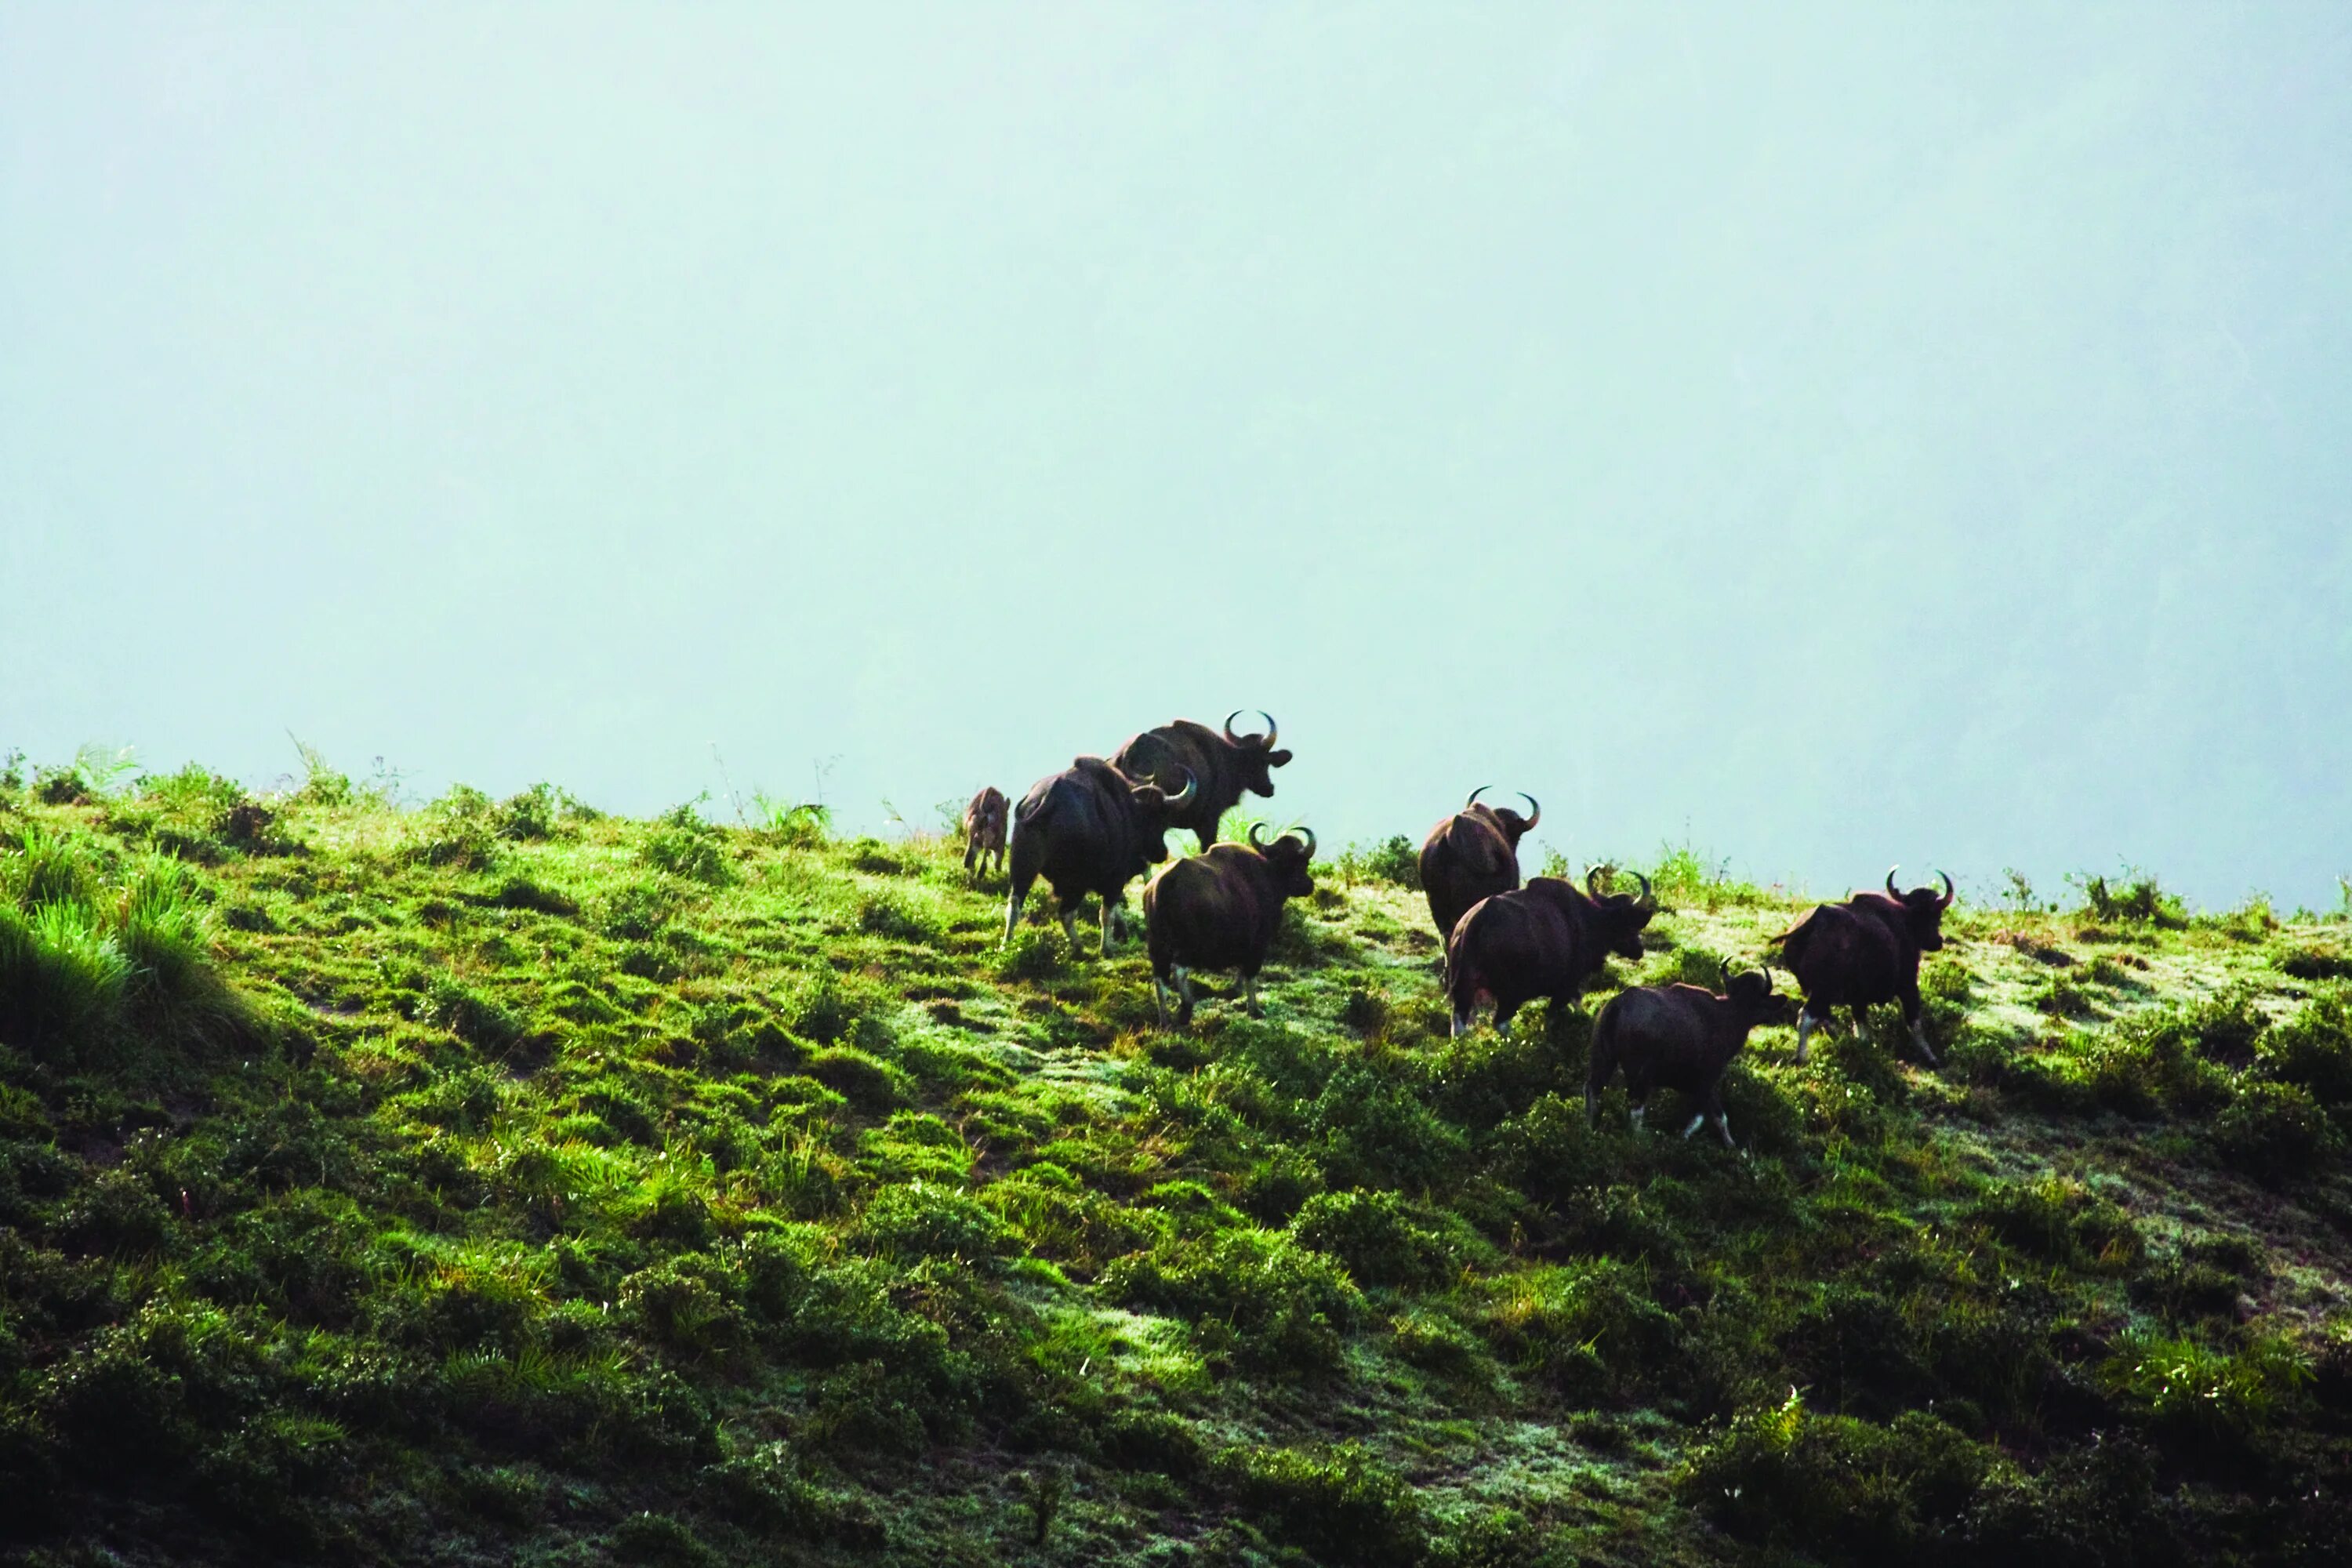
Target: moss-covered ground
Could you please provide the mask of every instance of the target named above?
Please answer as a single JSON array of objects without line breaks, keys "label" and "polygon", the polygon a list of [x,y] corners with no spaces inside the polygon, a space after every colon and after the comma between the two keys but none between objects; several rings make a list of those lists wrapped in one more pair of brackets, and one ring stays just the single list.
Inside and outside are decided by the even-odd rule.
[{"label": "moss-covered ground", "polygon": [[2191,920],[2150,887],[2107,889],[2073,912],[1956,907],[1926,974],[1940,1070],[1908,1060],[1892,1013],[1795,1066],[1789,1029],[1759,1031],[1727,1085],[1740,1150],[1629,1130],[1620,1090],[1589,1130],[1580,1096],[1589,1011],[1625,982],[1714,975],[1718,957],[1755,958],[1802,904],[1670,861],[1648,954],[1570,1008],[1448,1039],[1425,910],[1389,853],[1336,857],[1281,936],[1261,1022],[1213,999],[1190,1035],[1157,1031],[1139,941],[1104,961],[1039,916],[1000,949],[1001,888],[969,888],[952,844],[833,838],[809,812],[752,828],[598,816],[550,789],[399,810],[328,771],[266,800],[197,770],[108,787],[74,772],[0,780],[0,1547],[36,1562],[1544,1563],[2335,1561],[2352,1531],[2351,929],[2256,908]]}]

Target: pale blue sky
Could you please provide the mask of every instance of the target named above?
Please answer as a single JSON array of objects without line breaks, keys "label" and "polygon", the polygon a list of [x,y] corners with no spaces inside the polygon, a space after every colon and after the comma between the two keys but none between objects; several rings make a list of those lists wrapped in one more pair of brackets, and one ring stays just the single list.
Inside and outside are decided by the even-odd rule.
[{"label": "pale blue sky", "polygon": [[1750,875],[1832,888],[1937,861],[1973,883],[2141,861],[2210,904],[2255,889],[2332,907],[2352,833],[2352,7],[2320,5],[1393,6],[160,5],[15,3],[0,16],[0,742],[53,760],[101,738],[263,782],[294,765],[289,729],[358,772],[381,753],[429,791],[459,778],[499,793],[546,776],[614,809],[653,810],[719,784],[715,741],[740,786],[805,795],[816,760],[849,823],[1034,777],[1170,716],[1266,706],[1297,752],[1276,803],[1339,839],[1423,828],[1483,780],[1542,795],[1548,839],[1577,858],[1689,837]]}]

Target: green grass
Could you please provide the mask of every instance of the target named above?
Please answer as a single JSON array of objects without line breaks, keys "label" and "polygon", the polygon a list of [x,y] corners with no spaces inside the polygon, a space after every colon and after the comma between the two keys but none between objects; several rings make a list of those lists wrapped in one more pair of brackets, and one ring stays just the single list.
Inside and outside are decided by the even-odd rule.
[{"label": "green grass", "polygon": [[1621,964],[1582,1004],[1450,1040],[1409,840],[1333,853],[1317,897],[1291,905],[1257,1021],[1213,998],[1188,1036],[1157,1033],[1139,941],[1103,963],[1039,910],[1002,950],[1000,889],[971,889],[951,840],[839,838],[818,809],[760,801],[744,826],[605,817],[551,786],[397,807],[395,779],[354,783],[310,752],[299,785],[262,799],[198,767],[136,779],[100,754],[0,778],[0,1551],[51,1563],[345,1558],[382,1562],[1467,1563],[2326,1560],[2352,1479],[2352,1028],[2342,919],[2191,913],[2144,873],[2087,888],[2081,910],[1957,908],[1923,983],[1943,1071],[1915,1066],[1891,1013],[1797,1068],[1788,1029],[1760,1029],[1725,1084],[1742,1152],[1630,1131],[1619,1090],[1588,1128],[1580,1098],[1590,1014],[1622,983],[1714,979],[1719,958],[1751,962],[1802,904],[1678,847],[1643,866],[1665,902],[1642,964]]}]

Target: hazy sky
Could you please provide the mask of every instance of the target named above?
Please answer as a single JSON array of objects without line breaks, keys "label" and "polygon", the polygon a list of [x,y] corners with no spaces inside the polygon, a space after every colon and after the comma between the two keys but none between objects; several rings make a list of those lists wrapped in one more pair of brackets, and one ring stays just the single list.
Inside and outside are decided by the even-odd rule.
[{"label": "hazy sky", "polygon": [[1833,888],[1936,861],[1986,891],[2010,864],[2037,879],[2141,861],[2210,904],[2255,889],[2331,908],[2352,853],[2352,16],[2347,5],[112,5],[0,7],[0,741],[54,761],[95,739],[265,782],[296,765],[289,730],[358,773],[381,754],[427,794],[457,778],[501,793],[545,776],[609,808],[648,811],[720,785],[716,742],[739,789],[825,795],[854,826],[1038,775],[1170,716],[1267,707],[1297,752],[1275,803],[1337,839],[1423,830],[1486,779],[1542,796],[1547,839],[1579,859],[1688,837],[1748,874]]}]

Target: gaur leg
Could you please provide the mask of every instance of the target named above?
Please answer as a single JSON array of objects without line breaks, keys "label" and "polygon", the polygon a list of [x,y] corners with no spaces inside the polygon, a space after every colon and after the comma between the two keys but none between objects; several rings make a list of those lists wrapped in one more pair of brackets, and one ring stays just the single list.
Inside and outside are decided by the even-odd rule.
[{"label": "gaur leg", "polygon": [[1181,1000],[1180,1026],[1189,1027],[1192,1020],[1196,999],[1190,969],[1180,965],[1174,968],[1174,975]]},{"label": "gaur leg", "polygon": [[1075,934],[1075,924],[1078,905],[1083,901],[1083,893],[1058,899],[1060,919],[1065,933],[1069,957],[1074,961],[1079,956]]},{"label": "gaur leg", "polygon": [[1736,1150],[1738,1146],[1728,1131],[1727,1112],[1720,1097],[1719,1084],[1710,1086],[1701,1106],[1701,1119],[1713,1122],[1726,1147]]},{"label": "gaur leg", "polygon": [[1265,1016],[1257,988],[1257,976],[1254,973],[1244,976],[1244,987],[1246,1011],[1252,1018],[1261,1018]]},{"label": "gaur leg", "polygon": [[1016,878],[1009,889],[1003,935],[1001,945],[1009,945],[1013,933],[1021,915],[1027,889]]},{"label": "gaur leg", "polygon": [[1631,1108],[1631,1128],[1637,1133],[1646,1131],[1645,1122],[1646,1104],[1645,1100],[1634,1102]]},{"label": "gaur leg", "polygon": [[1906,992],[1901,1000],[1906,1020],[1908,1025],[1913,1041],[1920,1055],[1930,1067],[1940,1066],[1939,1059],[1928,1044],[1926,1037],[1924,1009],[1915,984]]},{"label": "gaur leg", "polygon": [[969,875],[973,872],[974,867],[980,857],[980,847],[978,836],[968,837],[967,846],[963,858],[963,866]]},{"label": "gaur leg", "polygon": [[1102,896],[1099,912],[1101,952],[1104,958],[1108,958],[1112,952],[1114,944],[1114,927],[1117,921],[1117,909],[1109,896]]},{"label": "gaur leg", "polygon": [[1809,1053],[1809,1037],[1815,1029],[1828,1027],[1832,1022],[1828,1007],[1824,1007],[1821,1014],[1816,1015],[1809,1003],[1806,1010],[1800,1014],[1795,1059],[1800,1065],[1807,1061]]}]

